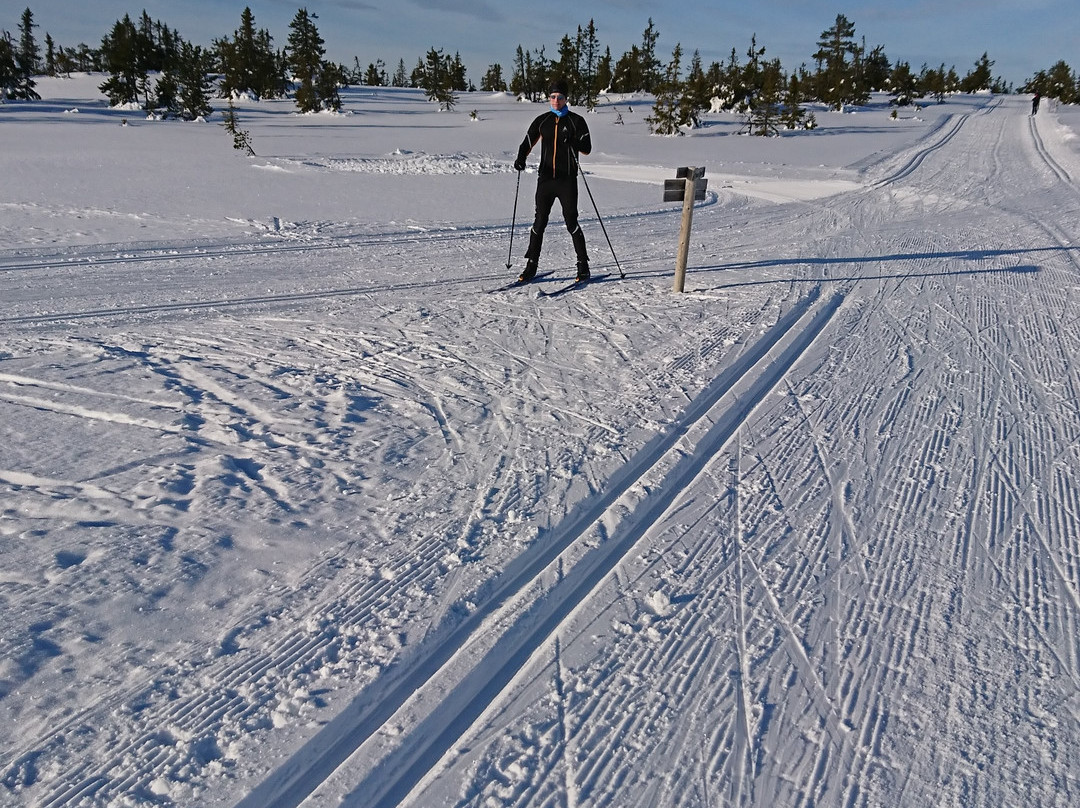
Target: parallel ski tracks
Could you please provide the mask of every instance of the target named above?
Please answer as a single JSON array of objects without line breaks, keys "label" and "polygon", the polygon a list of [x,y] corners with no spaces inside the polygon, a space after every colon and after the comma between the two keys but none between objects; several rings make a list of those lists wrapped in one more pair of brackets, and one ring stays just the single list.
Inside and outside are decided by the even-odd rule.
[{"label": "parallel ski tracks", "polygon": [[[841,291],[822,301],[817,289],[802,300],[695,399],[672,427],[649,443],[608,482],[607,488],[580,504],[517,559],[490,586],[479,605],[461,622],[433,632],[410,659],[403,661],[398,678],[388,676],[371,687],[326,728],[239,803],[238,808],[294,808],[355,753],[375,758],[345,803],[381,808],[397,805],[492,703],[524,666],[653,527],[719,453],[760,402],[778,383],[830,321],[845,298]],[[644,495],[612,535],[595,547],[586,541],[595,525],[646,476],[667,467],[661,483]],[[393,748],[381,757],[365,747],[407,703],[419,705],[420,720],[402,737],[378,742]]]},{"label": "parallel ski tracks", "polygon": [[1075,185],[1074,180],[1066,169],[1054,159],[1047,149],[1036,124],[1034,115],[1029,118],[1029,127],[1035,149],[1037,153],[1057,179],[1062,182],[1069,185]]},{"label": "parallel ski tracks", "polygon": [[372,235],[304,240],[258,241],[212,244],[176,244],[160,243],[149,246],[99,245],[93,248],[27,259],[18,255],[0,256],[0,272],[46,269],[80,269],[111,265],[230,258],[254,255],[267,255],[332,251],[396,245],[465,241],[502,238],[506,229],[503,225],[411,233],[393,232]]}]

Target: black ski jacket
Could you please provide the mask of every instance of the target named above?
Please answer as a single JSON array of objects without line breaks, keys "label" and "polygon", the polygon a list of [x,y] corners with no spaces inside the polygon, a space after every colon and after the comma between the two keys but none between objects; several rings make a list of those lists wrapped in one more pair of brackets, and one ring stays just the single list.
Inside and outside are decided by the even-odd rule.
[{"label": "black ski jacket", "polygon": [[561,118],[550,110],[535,118],[530,126],[518,152],[518,163],[523,165],[526,158],[538,141],[542,141],[538,173],[540,178],[573,177],[577,174],[576,153],[588,155],[591,151],[591,142],[587,122],[581,115],[571,111]]}]

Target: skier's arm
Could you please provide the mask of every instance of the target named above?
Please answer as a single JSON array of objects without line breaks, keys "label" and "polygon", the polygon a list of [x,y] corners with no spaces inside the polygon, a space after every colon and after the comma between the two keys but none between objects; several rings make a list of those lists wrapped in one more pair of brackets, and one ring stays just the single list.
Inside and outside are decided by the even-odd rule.
[{"label": "skier's arm", "polygon": [[589,155],[592,147],[590,135],[587,123],[583,117],[579,116],[575,116],[573,120],[574,127],[573,132],[572,146],[578,154]]},{"label": "skier's arm", "polygon": [[526,166],[526,159],[534,146],[541,138],[539,128],[538,121],[534,121],[530,126],[525,137],[519,147],[517,159],[514,166],[518,171],[523,171]]}]

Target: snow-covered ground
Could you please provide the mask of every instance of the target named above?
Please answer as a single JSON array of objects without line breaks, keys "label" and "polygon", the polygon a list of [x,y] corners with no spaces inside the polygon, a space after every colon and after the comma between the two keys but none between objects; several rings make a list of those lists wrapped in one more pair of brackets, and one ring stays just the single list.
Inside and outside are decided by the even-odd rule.
[{"label": "snow-covered ground", "polygon": [[[595,146],[587,170],[581,205],[596,283],[548,298],[572,276],[572,246],[555,210],[537,287],[488,293],[521,270],[535,175],[522,176],[511,255],[515,148],[540,107],[489,94],[464,94],[453,112],[439,112],[416,91],[352,88],[341,115],[296,116],[289,101],[238,106],[258,157],[235,151],[216,114],[208,123],[156,122],[105,107],[93,77],[38,81],[43,102],[0,106],[0,798],[2,806],[572,806],[1073,806],[1080,796],[1080,365],[1080,112],[1066,106],[1031,117],[1026,97],[958,97],[892,118],[884,101],[845,115],[817,110],[818,130],[771,139],[740,137],[741,118],[718,113],[688,138],[650,137],[643,98],[610,99],[589,118]],[[706,165],[710,196],[696,208],[685,294],[671,292],[681,205],[661,202],[662,181],[682,165]]]}]

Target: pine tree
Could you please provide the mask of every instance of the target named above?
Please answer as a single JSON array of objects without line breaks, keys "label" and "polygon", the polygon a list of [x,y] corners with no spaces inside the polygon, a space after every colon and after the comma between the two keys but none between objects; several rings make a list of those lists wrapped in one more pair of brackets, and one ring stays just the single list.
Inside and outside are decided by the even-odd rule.
[{"label": "pine tree", "polygon": [[749,95],[751,102],[760,92],[764,79],[762,71],[762,58],[766,51],[765,46],[757,46],[756,33],[752,35],[751,42],[746,53],[748,60],[743,69],[740,83],[743,89],[744,97]]},{"label": "pine tree", "polygon": [[898,61],[891,72],[888,82],[890,93],[892,97],[891,104],[897,106],[908,106],[914,103],[918,90],[918,80],[912,71],[909,63],[905,61]]},{"label": "pine tree", "polygon": [[1049,70],[1046,75],[1046,84],[1044,95],[1051,98],[1055,98],[1065,103],[1075,103],[1077,99],[1078,83],[1076,75],[1064,60],[1059,60]]},{"label": "pine tree", "polygon": [[819,50],[813,54],[818,63],[818,71],[815,79],[818,98],[835,110],[840,111],[857,96],[854,72],[848,58],[857,52],[857,46],[854,39],[855,27],[843,14],[838,14],[833,26],[822,33],[817,44]]},{"label": "pine tree", "polygon": [[947,76],[944,63],[937,69],[929,69],[924,66],[918,80],[918,90],[922,96],[927,96],[935,98],[941,104],[947,93]]},{"label": "pine tree", "polygon": [[[892,71],[889,60],[885,54],[883,46],[877,46],[866,58],[863,65],[863,78],[866,88],[872,90],[880,90],[884,89]],[[865,51],[865,42],[863,48]]]},{"label": "pine tree", "polygon": [[991,70],[994,62],[988,58],[988,54],[984,52],[971,71],[965,76],[960,85],[961,91],[965,93],[973,93],[991,90],[993,81]]}]

